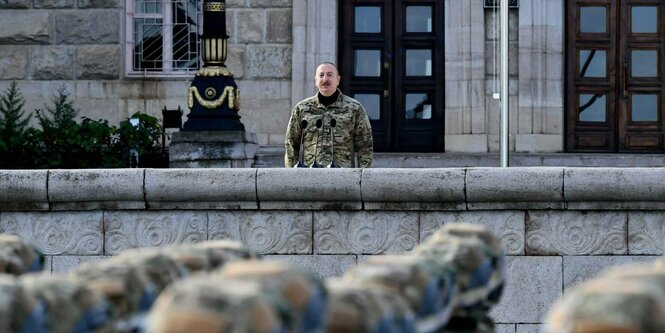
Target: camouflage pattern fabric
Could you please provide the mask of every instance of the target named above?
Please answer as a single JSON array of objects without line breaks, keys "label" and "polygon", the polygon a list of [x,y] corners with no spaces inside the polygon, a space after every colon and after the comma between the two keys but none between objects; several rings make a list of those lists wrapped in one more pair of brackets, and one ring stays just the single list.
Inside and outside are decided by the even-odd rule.
[{"label": "camouflage pattern fabric", "polygon": [[163,253],[183,266],[190,273],[209,272],[219,268],[228,262],[249,259],[255,259],[259,256],[239,242],[226,240],[215,240],[199,243],[189,244],[185,244],[164,248]]},{"label": "camouflage pattern fabric", "polygon": [[146,333],[278,333],[286,332],[277,311],[269,300],[270,296],[263,294],[263,289],[257,282],[236,280],[220,283],[218,278],[200,275],[174,283],[161,294],[148,314],[146,325]]},{"label": "camouflage pattern fabric", "polygon": [[154,301],[157,295],[155,286],[149,281],[142,272],[133,266],[110,264],[106,262],[101,262],[97,263],[84,263],[71,272],[72,276],[77,277],[83,280],[88,288],[103,295],[111,304],[113,320],[123,320],[140,312],[147,311]]},{"label": "camouflage pattern fabric", "polygon": [[186,268],[181,264],[163,253],[162,249],[136,249],[124,251],[106,262],[107,265],[116,266],[131,266],[141,273],[142,278],[146,280],[154,289],[156,293],[160,292],[171,283],[186,276],[187,272]]},{"label": "camouflage pattern fabric", "polygon": [[36,299],[26,292],[14,277],[9,275],[0,274],[0,332],[7,333],[46,333],[47,330],[45,310],[45,306]]},{"label": "camouflage pattern fabric", "polygon": [[416,332],[415,316],[406,299],[387,288],[380,286],[368,287],[346,280],[331,280],[326,282],[326,286],[329,293],[329,300],[327,309],[325,332],[330,333],[407,333]]},{"label": "camouflage pattern fabric", "polygon": [[323,325],[323,318],[327,295],[323,282],[312,274],[302,271],[290,265],[281,263],[251,260],[234,262],[228,264],[219,271],[219,278],[225,280],[248,280],[258,282],[262,287],[264,292],[271,295],[274,303],[290,332],[313,332],[321,329]]},{"label": "camouflage pattern fabric", "polygon": [[553,333],[648,333],[665,332],[665,292],[654,285],[631,279],[600,278],[589,281],[578,286],[568,293],[550,309],[547,320],[546,332]]},{"label": "camouflage pattern fabric", "polygon": [[[301,134],[304,129],[303,149],[304,153],[304,163],[309,166],[316,162],[325,166],[332,162],[333,144],[331,133],[334,137],[334,145],[335,163],[341,167],[356,167],[353,154],[357,155],[358,162],[357,167],[368,168],[372,166],[373,152],[373,140],[370,122],[363,106],[356,100],[344,95],[340,91],[337,101],[327,107],[319,103],[317,95],[308,98],[300,102],[293,108],[285,136],[285,167],[293,167],[298,163],[299,159]],[[320,129],[315,128],[317,121],[323,121]],[[306,129],[300,128],[303,120],[307,122]],[[336,126],[331,128],[331,119],[335,119]]]},{"label": "camouflage pattern fabric", "polygon": [[17,236],[6,234],[0,234],[0,273],[5,273],[15,275],[19,275],[28,272],[42,271],[44,264],[44,258],[41,252],[34,247]]},{"label": "camouflage pattern fabric", "polygon": [[19,282],[27,294],[46,305],[46,323],[47,331],[51,333],[81,333],[92,332],[102,328],[110,323],[110,307],[103,296],[87,288],[82,281],[70,277],[45,274],[28,274],[20,277]]},{"label": "camouflage pattern fabric", "polygon": [[442,311],[446,317],[451,314],[453,305],[451,299],[454,286],[448,275],[440,275],[441,271],[437,270],[435,264],[427,258],[415,256],[380,256],[371,258],[346,274],[344,279],[353,281],[365,286],[371,287],[378,285],[386,288],[400,295],[409,302],[410,306],[419,317],[426,317]]},{"label": "camouflage pattern fabric", "polygon": [[452,223],[444,226],[413,251],[415,254],[428,256],[452,268],[455,272],[461,295],[457,301],[464,307],[480,307],[486,309],[498,302],[502,292],[506,277],[506,270],[505,255],[498,241],[491,233],[481,226],[465,223]]}]

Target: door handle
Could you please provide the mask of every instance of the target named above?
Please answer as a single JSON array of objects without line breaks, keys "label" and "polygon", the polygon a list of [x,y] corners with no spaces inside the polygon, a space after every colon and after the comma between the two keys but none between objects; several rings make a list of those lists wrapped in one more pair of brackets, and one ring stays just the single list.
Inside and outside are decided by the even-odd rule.
[{"label": "door handle", "polygon": [[390,83],[389,84],[389,80],[390,62],[386,60],[386,62],[385,60],[383,66],[385,77],[385,81],[383,95],[384,97],[388,97],[389,95],[389,91],[388,87]]},{"label": "door handle", "polygon": [[628,91],[627,87],[628,83],[628,62],[624,62],[623,65],[623,97],[626,98],[628,97]]}]

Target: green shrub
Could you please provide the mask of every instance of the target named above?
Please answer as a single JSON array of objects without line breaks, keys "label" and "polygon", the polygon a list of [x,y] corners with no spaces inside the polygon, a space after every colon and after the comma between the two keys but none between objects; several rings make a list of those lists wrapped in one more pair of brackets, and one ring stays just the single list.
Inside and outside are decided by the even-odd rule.
[{"label": "green shrub", "polygon": [[[40,129],[28,128],[30,116],[26,116],[22,110],[24,102],[14,82],[0,98],[0,168],[113,168],[130,166],[129,151],[134,148],[139,154],[140,167],[163,167],[168,165],[168,158],[165,163],[160,143],[162,131],[159,120],[146,114],[136,113],[131,117],[139,119],[139,127],[134,127],[127,121],[120,122],[119,127],[110,126],[106,120],[95,120],[83,117],[80,123],[77,122],[78,112],[74,107],[67,90],[63,85],[52,98],[52,105],[45,105],[44,109],[35,110]],[[153,163],[155,158],[159,159],[158,164]]]},{"label": "green shrub", "polygon": [[20,92],[15,81],[12,81],[9,87],[4,93],[0,94],[0,168],[23,168],[31,164],[33,158],[34,150],[31,144],[27,144],[34,132],[28,126],[32,115],[26,115],[23,109],[25,101]]}]

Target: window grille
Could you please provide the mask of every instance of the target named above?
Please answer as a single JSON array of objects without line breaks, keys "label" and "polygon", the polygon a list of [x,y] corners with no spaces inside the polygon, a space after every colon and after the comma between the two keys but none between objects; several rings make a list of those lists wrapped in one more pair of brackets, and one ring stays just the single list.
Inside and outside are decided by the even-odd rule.
[{"label": "window grille", "polygon": [[156,77],[177,76],[191,76],[200,68],[201,60],[201,45],[199,36],[202,32],[202,18],[201,1],[195,0],[127,0],[126,53],[127,72],[128,76],[152,76]]}]

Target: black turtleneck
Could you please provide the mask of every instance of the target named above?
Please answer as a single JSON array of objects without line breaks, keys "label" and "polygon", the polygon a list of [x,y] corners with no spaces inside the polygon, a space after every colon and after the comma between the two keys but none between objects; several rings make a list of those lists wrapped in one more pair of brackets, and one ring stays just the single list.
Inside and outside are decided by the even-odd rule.
[{"label": "black turtleneck", "polygon": [[319,102],[325,106],[329,106],[334,103],[337,99],[339,95],[339,90],[337,90],[331,95],[326,97],[319,92],[317,93]]}]

